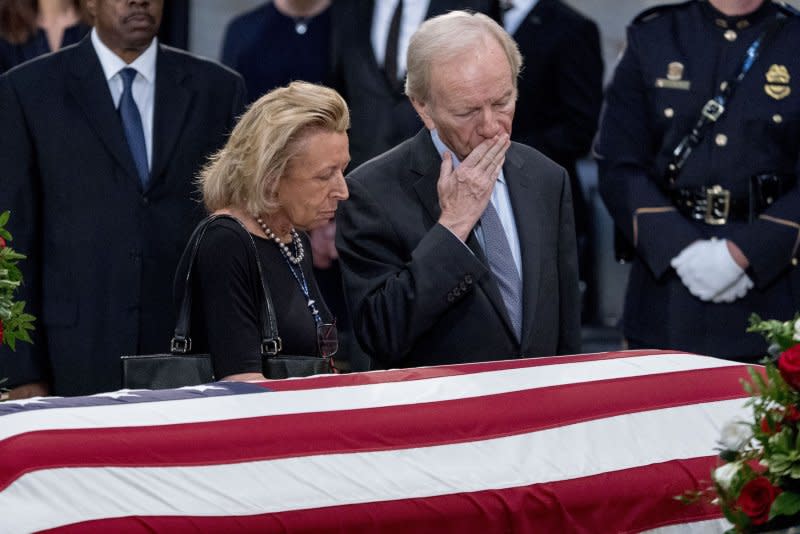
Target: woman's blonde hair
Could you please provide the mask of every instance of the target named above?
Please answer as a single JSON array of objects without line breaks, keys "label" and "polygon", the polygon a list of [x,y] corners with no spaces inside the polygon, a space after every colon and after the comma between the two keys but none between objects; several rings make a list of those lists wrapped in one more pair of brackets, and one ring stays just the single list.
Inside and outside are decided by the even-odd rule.
[{"label": "woman's blonde hair", "polygon": [[255,101],[239,120],[225,146],[211,157],[199,174],[198,181],[206,208],[211,212],[221,209],[233,207],[242,209],[254,216],[274,213],[278,208],[277,193],[280,180],[289,161],[297,153],[299,142],[312,130],[344,132],[349,128],[349,113],[345,101],[334,89],[306,82],[293,82],[287,86],[275,89]]}]

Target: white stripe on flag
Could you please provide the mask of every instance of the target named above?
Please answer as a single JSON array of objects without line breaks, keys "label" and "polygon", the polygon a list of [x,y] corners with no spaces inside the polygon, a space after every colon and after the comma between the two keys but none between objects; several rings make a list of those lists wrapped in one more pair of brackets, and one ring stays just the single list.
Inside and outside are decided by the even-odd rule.
[{"label": "white stripe on flag", "polygon": [[645,531],[641,534],[722,534],[730,529],[734,526],[724,518],[717,519],[678,524],[658,528]]},{"label": "white stripe on flag", "polygon": [[738,366],[742,364],[703,356],[682,354],[658,355],[549,365],[416,380],[332,388],[274,392],[154,402],[136,403],[134,398],[129,404],[46,409],[3,416],[0,428],[0,440],[26,432],[55,429],[104,428],[192,423],[277,415],[359,409],[461,399],[568,384],[575,384],[601,380],[641,376],[663,373]]},{"label": "white stripe on flag", "polygon": [[140,515],[189,516],[234,516],[441,495],[490,489],[510,488],[595,475],[678,459],[712,456],[722,425],[731,418],[749,416],[749,410],[744,408],[745,398],[621,415],[515,436],[463,443],[373,452],[321,455],[223,465],[157,468],[59,468],[26,473],[4,490],[0,502],[0,516],[8,532],[26,532],[95,519]]}]

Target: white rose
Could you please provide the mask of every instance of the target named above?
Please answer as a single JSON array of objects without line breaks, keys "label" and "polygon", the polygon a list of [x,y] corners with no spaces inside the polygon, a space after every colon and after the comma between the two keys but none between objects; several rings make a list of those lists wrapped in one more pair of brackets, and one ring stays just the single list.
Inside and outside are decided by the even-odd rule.
[{"label": "white rose", "polygon": [[800,319],[798,319],[794,324],[794,334],[793,339],[796,341],[800,341]]},{"label": "white rose", "polygon": [[732,462],[716,468],[713,474],[713,478],[722,489],[726,491],[730,488],[733,479],[739,470],[741,466],[740,462]]},{"label": "white rose", "polygon": [[739,421],[730,421],[724,425],[721,432],[720,443],[726,450],[736,451],[740,450],[743,446],[749,442],[752,437],[752,431],[749,424]]}]

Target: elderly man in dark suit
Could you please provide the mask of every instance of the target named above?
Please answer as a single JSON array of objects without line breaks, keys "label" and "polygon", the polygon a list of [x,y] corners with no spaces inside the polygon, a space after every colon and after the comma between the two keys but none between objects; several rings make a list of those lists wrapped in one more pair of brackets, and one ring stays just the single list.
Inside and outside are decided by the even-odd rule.
[{"label": "elderly man in dark suit", "polygon": [[155,38],[162,12],[162,0],[89,0],[86,5],[97,23],[93,32],[78,44],[19,67],[0,77],[0,124],[4,125],[0,145],[0,199],[10,204],[15,248],[29,256],[24,263],[25,284],[21,297],[38,318],[34,345],[2,354],[0,374],[8,376],[12,399],[47,394],[71,395],[113,390],[120,388],[120,355],[165,351],[174,325],[170,291],[177,261],[192,229],[204,212],[194,197],[192,178],[206,157],[221,145],[244,104],[244,84],[238,75],[216,64],[158,44]]},{"label": "elderly man in dark suit", "polygon": [[410,40],[406,92],[425,126],[416,136],[350,173],[350,199],[339,209],[337,242],[355,331],[364,350],[384,364],[403,367],[577,352],[579,348],[579,302],[575,235],[569,179],[565,170],[530,147],[510,142],[521,57],[514,41],[498,24],[485,15],[457,11],[426,21]]}]

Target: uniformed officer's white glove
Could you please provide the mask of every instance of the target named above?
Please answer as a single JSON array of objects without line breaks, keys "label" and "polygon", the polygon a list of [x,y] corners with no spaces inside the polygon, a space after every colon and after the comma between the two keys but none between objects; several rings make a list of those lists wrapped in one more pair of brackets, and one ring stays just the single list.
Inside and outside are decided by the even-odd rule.
[{"label": "uniformed officer's white glove", "polygon": [[679,276],[682,282],[692,294],[704,301],[723,302],[731,302],[745,295],[752,286],[752,282],[741,267],[735,262],[728,250],[726,240],[699,240],[686,247],[680,254],[671,260],[671,264]]},{"label": "uniformed officer's white glove", "polygon": [[754,285],[752,281],[747,274],[743,273],[739,279],[730,286],[711,299],[713,303],[733,302],[738,299],[744,297],[747,293]]}]

